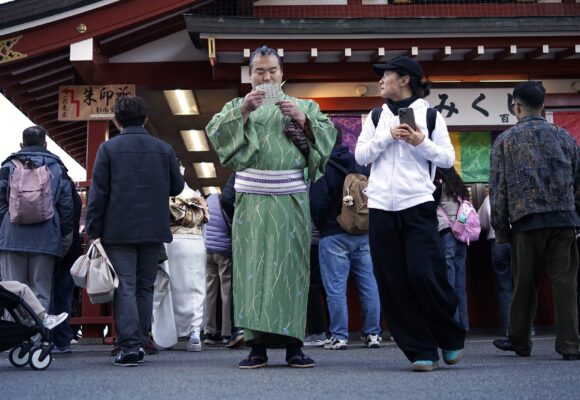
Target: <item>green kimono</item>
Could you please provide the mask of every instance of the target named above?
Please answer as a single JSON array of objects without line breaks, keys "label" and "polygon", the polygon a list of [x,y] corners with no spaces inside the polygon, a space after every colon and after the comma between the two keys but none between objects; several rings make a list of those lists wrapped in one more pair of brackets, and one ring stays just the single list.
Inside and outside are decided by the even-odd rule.
[{"label": "green kimono", "polygon": [[[236,193],[235,215],[232,225],[233,262],[234,321],[236,326],[244,328],[245,340],[250,343],[258,336],[269,348],[284,345],[292,337],[300,340],[304,339],[309,280],[311,224],[308,192],[287,195],[264,195]],[[282,170],[299,169],[304,170],[306,179],[314,181],[321,177],[335,141],[336,131],[328,117],[321,112],[315,102],[286,96],[286,100],[293,100],[306,115],[315,139],[315,143],[310,143],[310,151],[307,159],[285,135],[284,128],[291,119],[281,114],[277,106],[263,106],[252,112],[244,126],[241,110],[242,98],[235,99],[226,104],[220,113],[215,115],[206,128],[206,132],[216,151],[222,164],[236,171],[252,168],[262,170]]]}]

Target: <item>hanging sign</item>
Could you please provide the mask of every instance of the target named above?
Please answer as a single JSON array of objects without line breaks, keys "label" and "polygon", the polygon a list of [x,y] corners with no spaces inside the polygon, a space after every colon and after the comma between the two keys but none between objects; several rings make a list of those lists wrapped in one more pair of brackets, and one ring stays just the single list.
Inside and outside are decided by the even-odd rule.
[{"label": "hanging sign", "polygon": [[476,88],[454,89],[432,89],[430,95],[424,99],[432,106],[438,110],[445,119],[447,125],[462,126],[483,126],[488,125],[493,126],[504,125],[508,126],[513,125],[517,122],[513,109],[513,95],[512,97],[513,88],[505,87],[507,88]]},{"label": "hanging sign", "polygon": [[59,90],[58,121],[77,121],[100,120],[111,120],[114,116],[114,105],[118,98],[129,95],[135,95],[135,85],[127,84],[118,84],[114,85],[88,85],[60,86]]}]

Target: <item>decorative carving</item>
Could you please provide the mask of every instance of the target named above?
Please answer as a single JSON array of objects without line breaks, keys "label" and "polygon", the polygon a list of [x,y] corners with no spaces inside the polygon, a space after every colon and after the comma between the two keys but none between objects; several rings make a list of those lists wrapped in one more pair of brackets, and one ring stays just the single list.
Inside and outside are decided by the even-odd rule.
[{"label": "decorative carving", "polygon": [[0,40],[0,64],[1,64],[27,57],[27,54],[18,52],[13,49],[14,45],[24,36],[22,35],[3,40]]}]

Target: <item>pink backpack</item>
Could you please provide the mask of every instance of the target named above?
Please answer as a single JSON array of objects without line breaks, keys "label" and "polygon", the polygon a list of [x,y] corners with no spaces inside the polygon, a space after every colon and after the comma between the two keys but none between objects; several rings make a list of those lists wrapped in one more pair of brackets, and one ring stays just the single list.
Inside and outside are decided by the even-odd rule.
[{"label": "pink backpack", "polygon": [[448,224],[454,237],[459,241],[467,243],[468,246],[471,241],[475,241],[478,240],[481,230],[480,220],[477,212],[469,200],[461,200],[463,201],[457,200],[460,201],[460,205],[457,211],[455,222],[451,223],[444,210],[440,208],[444,217]]},{"label": "pink backpack", "polygon": [[15,167],[10,177],[9,184],[10,189],[9,204],[10,222],[24,225],[41,223],[52,218],[54,214],[54,210],[51,183],[52,174],[46,165],[36,167],[30,162],[24,164],[15,158],[11,160]]}]

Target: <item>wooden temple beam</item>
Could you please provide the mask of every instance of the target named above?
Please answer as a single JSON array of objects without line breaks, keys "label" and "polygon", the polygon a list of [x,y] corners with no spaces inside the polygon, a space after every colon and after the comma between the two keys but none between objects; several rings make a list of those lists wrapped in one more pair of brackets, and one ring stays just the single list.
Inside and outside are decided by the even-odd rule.
[{"label": "wooden temple beam", "polygon": [[517,45],[516,45],[511,44],[508,48],[505,48],[494,55],[494,59],[500,61],[498,60],[503,60],[508,57],[517,54]]},{"label": "wooden temple beam", "polygon": [[[93,37],[97,37],[109,34],[116,31],[140,24],[157,17],[188,8],[203,0],[134,0],[129,2],[123,1],[117,2],[106,7],[97,8],[91,11],[47,24],[37,26],[23,32],[10,34],[0,38],[5,39],[21,34],[22,38],[15,44],[12,50],[23,53],[29,57],[67,46],[78,41],[85,33]],[[85,26],[82,30],[80,25]]]},{"label": "wooden temple beam", "polygon": [[575,55],[580,54],[580,44],[575,44],[577,45],[572,46],[565,50],[559,52],[555,54],[555,58],[559,60],[559,59],[563,59],[574,56]]},{"label": "wooden temple beam", "polygon": [[469,61],[473,60],[477,58],[485,53],[485,46],[481,45],[478,45],[478,46],[470,51],[464,55],[464,59],[465,61]]},{"label": "wooden temple beam", "polygon": [[450,46],[443,46],[445,47],[441,49],[434,54],[433,59],[435,61],[441,61],[448,57],[452,54],[452,47]]},{"label": "wooden temple beam", "polygon": [[[285,39],[273,38],[266,43],[273,48],[284,48],[286,52],[309,52],[312,47],[316,46],[319,52],[326,51],[342,51],[346,48],[350,48],[354,51],[374,51],[382,46],[388,52],[392,50],[397,51],[407,51],[412,45],[427,50],[441,50],[441,38],[408,38],[404,39],[398,38],[374,38],[362,40],[358,39],[337,39],[330,37],[326,39]],[[506,37],[455,37],[446,39],[448,45],[455,49],[474,49],[474,40],[486,48],[504,48],[506,44]],[[255,49],[264,44],[264,39],[229,39],[215,38],[219,52],[242,52],[244,48]],[[578,42],[578,38],[574,36],[554,36],[541,39],[552,47],[568,47]],[[538,44],[538,37],[509,37],[509,42],[520,48],[536,48]]]},{"label": "wooden temple beam", "polygon": [[316,62],[316,60],[318,56],[318,49],[316,48],[312,48],[310,49],[309,62],[312,63]]},{"label": "wooden temple beam", "polygon": [[31,57],[18,60],[18,62],[4,63],[0,69],[0,76],[17,75],[21,74],[33,69],[46,66],[58,65],[63,60],[68,63],[69,58],[68,49],[65,51],[51,52],[51,53],[40,55],[35,57]]},{"label": "wooden temple beam", "polygon": [[529,60],[535,59],[544,55],[549,54],[550,50],[549,49],[550,46],[546,44],[542,45],[542,46],[535,49],[524,54],[524,59]]},{"label": "wooden temple beam", "polygon": [[407,52],[405,55],[409,57],[414,58],[418,56],[419,54],[419,47],[417,46],[412,46]]},{"label": "wooden temple beam", "polygon": [[340,62],[347,62],[352,56],[352,49],[350,48],[345,48],[340,58]]},{"label": "wooden temple beam", "polygon": [[385,48],[383,47],[379,47],[373,54],[371,57],[371,61],[372,63],[376,63],[380,61],[386,54]]},{"label": "wooden temple beam", "polygon": [[41,79],[25,84],[23,84],[17,81],[14,81],[5,86],[2,86],[3,92],[9,96],[14,96],[27,93],[31,93],[48,88],[52,86],[62,84],[65,82],[72,82],[74,77],[74,70],[66,70],[53,75],[46,76]]},{"label": "wooden temple beam", "polygon": [[15,104],[25,104],[30,102],[48,98],[48,97],[58,95],[58,88],[50,86],[49,87],[33,92],[27,92],[11,97],[10,100]]},{"label": "wooden temple beam", "polygon": [[[421,62],[423,69],[428,76],[437,76],[442,79],[452,75],[454,80],[458,79],[466,81],[476,82],[480,79],[499,79],[496,77],[517,76],[526,79],[555,79],[578,78],[579,59],[539,60],[526,61],[520,60],[505,60],[500,63],[494,60],[483,60],[475,62],[463,61],[449,61],[445,62],[425,61]],[[375,78],[372,68],[372,63],[350,62],[348,63],[287,63],[284,67],[284,79],[291,80],[292,83],[303,82],[342,82],[363,81]],[[228,82],[235,80],[239,81],[241,64],[220,64],[215,66],[213,76],[216,83],[221,81]]]},{"label": "wooden temple beam", "polygon": [[100,47],[93,37],[79,42],[74,43],[70,45],[70,60],[76,71],[85,84],[103,84],[107,83],[104,76],[102,66],[108,63],[108,59],[104,56],[101,53]]}]

